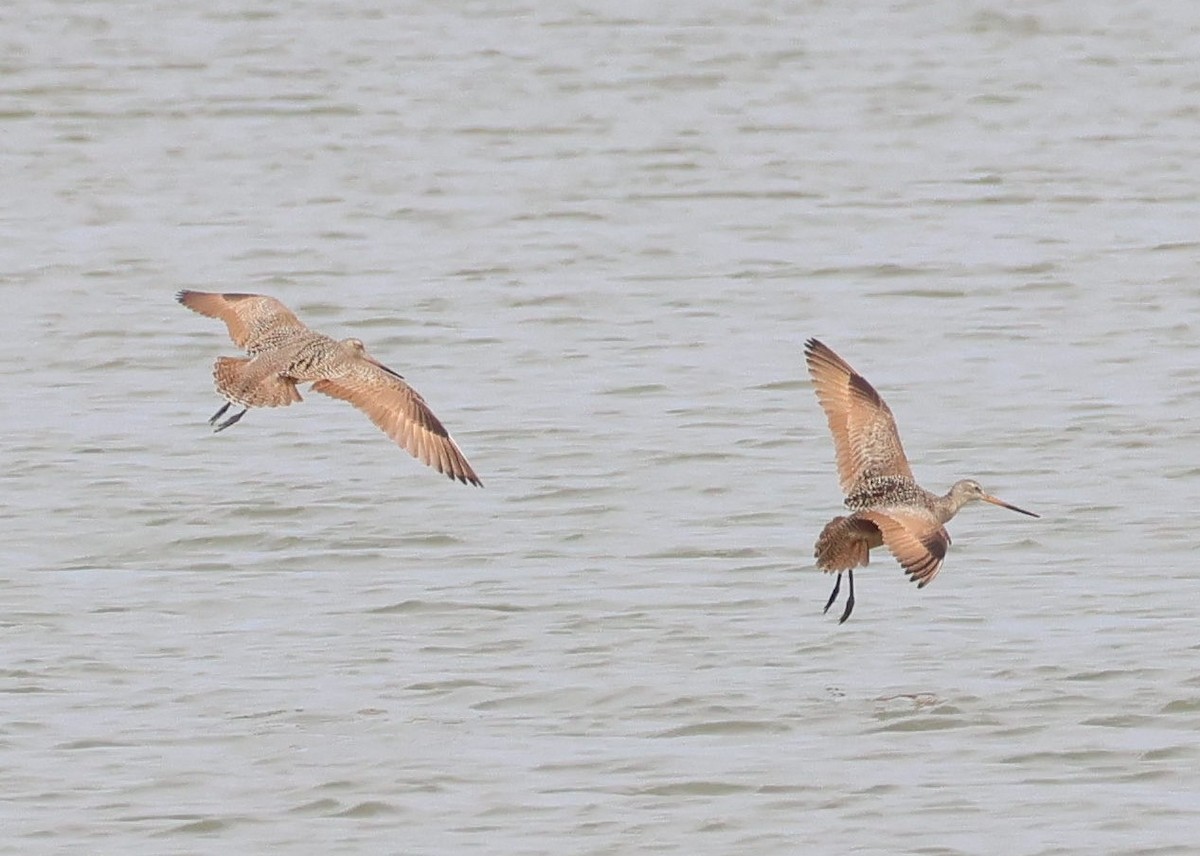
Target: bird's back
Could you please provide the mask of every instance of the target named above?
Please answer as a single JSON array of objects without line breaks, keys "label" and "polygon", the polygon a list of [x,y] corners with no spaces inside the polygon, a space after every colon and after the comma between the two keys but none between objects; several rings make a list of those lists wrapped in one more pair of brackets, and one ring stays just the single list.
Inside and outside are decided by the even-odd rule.
[{"label": "bird's back", "polygon": [[918,485],[913,478],[901,476],[876,476],[859,480],[845,498],[845,506],[853,510],[864,510],[889,507],[907,507],[932,512],[935,496]]}]

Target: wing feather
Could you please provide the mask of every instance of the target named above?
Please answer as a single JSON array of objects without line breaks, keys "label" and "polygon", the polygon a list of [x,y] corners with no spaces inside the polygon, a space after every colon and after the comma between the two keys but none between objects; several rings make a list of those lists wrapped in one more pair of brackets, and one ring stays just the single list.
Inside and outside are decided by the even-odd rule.
[{"label": "wing feather", "polygon": [[951,541],[949,534],[933,515],[912,509],[891,508],[883,510],[860,511],[857,515],[874,523],[882,534],[884,544],[912,580],[922,588],[932,581],[939,571]]},{"label": "wing feather", "polygon": [[213,293],[183,290],[177,294],[177,301],[197,313],[223,321],[227,326],[230,337],[237,346],[252,354],[277,347],[295,336],[311,332],[285,305],[276,299],[265,295],[233,293]]},{"label": "wing feather", "polygon": [[315,391],[349,402],[364,413],[395,442],[420,461],[453,479],[481,486],[481,481],[451,436],[420,395],[397,374],[368,358],[360,360],[346,373],[333,378],[318,380],[312,386]]},{"label": "wing feather", "polygon": [[826,415],[835,446],[840,485],[847,496],[864,480],[884,476],[898,476],[912,479],[913,475],[902,445],[893,415],[883,399],[870,383],[827,346],[815,339],[809,339],[805,346],[806,363],[820,404]]}]

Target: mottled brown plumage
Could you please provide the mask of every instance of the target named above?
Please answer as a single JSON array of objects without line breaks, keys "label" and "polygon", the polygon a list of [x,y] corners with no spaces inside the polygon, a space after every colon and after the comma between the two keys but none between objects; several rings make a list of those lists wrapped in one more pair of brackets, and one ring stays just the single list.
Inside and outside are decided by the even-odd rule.
[{"label": "mottled brown plumage", "polygon": [[893,415],[877,391],[845,361],[817,339],[809,339],[805,346],[806,361],[819,403],[825,413],[834,440],[840,484],[852,515],[836,517],[825,526],[815,545],[816,565],[825,572],[837,572],[837,580],[824,611],[831,607],[839,592],[842,572],[849,573],[849,597],[839,623],[847,620],[854,607],[853,569],[869,564],[869,551],[884,544],[918,587],[925,587],[937,574],[952,540],[944,526],[966,504],[979,499],[1033,517],[1039,516],[1004,502],[984,492],[978,482],[968,479],[955,483],[947,494],[940,497],[918,486],[903,449]]},{"label": "mottled brown plumage", "polygon": [[[280,301],[265,295],[182,291],[176,296],[180,303],[198,313],[224,321],[234,343],[250,354],[249,358],[218,357],[214,367],[216,389],[228,402],[209,420],[218,432],[239,421],[249,407],[285,406],[302,400],[296,384],[311,381],[313,390],[349,402],[362,411],[394,441],[424,463],[453,479],[477,485],[482,484],[452,437],[416,391],[402,377],[370,356],[359,339],[336,340],[309,329]],[[233,403],[244,409],[223,422],[217,422]]]}]

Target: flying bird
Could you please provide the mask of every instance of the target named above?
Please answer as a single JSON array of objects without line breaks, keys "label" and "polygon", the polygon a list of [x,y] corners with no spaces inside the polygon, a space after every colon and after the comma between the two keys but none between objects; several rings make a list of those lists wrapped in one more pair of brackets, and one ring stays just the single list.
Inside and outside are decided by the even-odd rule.
[{"label": "flying bird", "polygon": [[806,364],[834,440],[839,480],[850,515],[834,517],[822,530],[815,545],[816,566],[823,571],[837,574],[835,585],[823,611],[827,612],[838,597],[843,571],[849,576],[849,595],[839,622],[844,623],[855,608],[853,569],[868,565],[870,550],[884,545],[912,580],[923,589],[939,572],[951,540],[944,526],[965,505],[978,499],[1035,518],[1040,516],[988,495],[975,479],[958,480],[942,497],[923,489],[916,482],[903,449],[892,411],[869,382],[826,345],[814,338],[805,343]]},{"label": "flying bird", "polygon": [[[208,421],[218,433],[238,422],[250,407],[283,407],[302,400],[296,384],[312,382],[311,389],[348,402],[363,412],[396,443],[425,464],[457,481],[483,486],[465,456],[422,397],[401,376],[372,357],[358,338],[336,340],[307,328],[281,301],[266,295],[231,293],[212,293],[184,290],[177,293],[177,301],[194,312],[223,321],[234,344],[246,351],[249,357],[218,357],[213,368],[216,389],[227,401]],[[243,409],[223,421],[219,421],[235,403]]]}]

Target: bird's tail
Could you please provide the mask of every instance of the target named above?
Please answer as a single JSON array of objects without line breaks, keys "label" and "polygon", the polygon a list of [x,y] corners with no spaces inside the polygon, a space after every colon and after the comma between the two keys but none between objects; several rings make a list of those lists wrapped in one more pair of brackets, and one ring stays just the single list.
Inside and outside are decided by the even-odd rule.
[{"label": "bird's tail", "polygon": [[217,391],[227,399],[245,407],[266,407],[285,406],[302,400],[295,383],[275,372],[262,372],[252,359],[244,358],[219,357],[215,362],[213,374]]},{"label": "bird's tail", "polygon": [[825,526],[817,541],[814,552],[817,568],[827,572],[840,572],[869,564],[869,549],[881,543],[878,528],[856,516],[837,516]]}]

